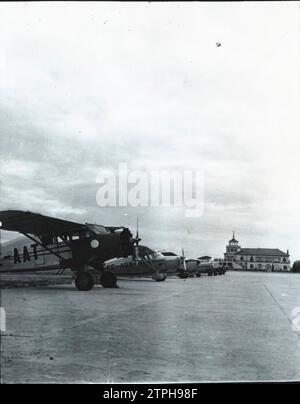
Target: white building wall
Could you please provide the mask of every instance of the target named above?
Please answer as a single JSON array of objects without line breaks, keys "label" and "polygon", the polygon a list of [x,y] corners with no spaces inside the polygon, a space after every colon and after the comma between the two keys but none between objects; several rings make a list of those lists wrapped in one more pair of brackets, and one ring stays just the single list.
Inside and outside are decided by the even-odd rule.
[{"label": "white building wall", "polygon": [[[253,256],[253,261],[251,261],[251,255],[244,255],[242,256],[238,254],[234,256],[233,268],[238,269],[258,270],[267,271],[272,271],[272,263],[275,271],[291,271],[290,265],[290,261],[287,257],[269,256]],[[286,262],[284,262],[284,258],[286,258]],[[243,259],[240,258],[243,257]]]}]

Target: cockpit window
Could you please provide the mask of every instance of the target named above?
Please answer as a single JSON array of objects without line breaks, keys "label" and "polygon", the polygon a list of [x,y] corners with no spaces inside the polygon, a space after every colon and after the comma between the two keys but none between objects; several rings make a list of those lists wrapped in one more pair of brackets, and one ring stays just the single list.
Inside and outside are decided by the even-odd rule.
[{"label": "cockpit window", "polygon": [[171,252],[161,252],[162,255],[167,256],[176,256],[176,254]]},{"label": "cockpit window", "polygon": [[90,224],[86,223],[86,225],[94,234],[99,235],[109,233],[109,231],[103,226],[94,224]]}]

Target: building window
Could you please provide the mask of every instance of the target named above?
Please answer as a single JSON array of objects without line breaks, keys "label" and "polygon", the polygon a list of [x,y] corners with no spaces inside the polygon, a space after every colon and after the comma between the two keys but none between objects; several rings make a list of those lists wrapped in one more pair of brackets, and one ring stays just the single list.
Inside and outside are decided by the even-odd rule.
[{"label": "building window", "polygon": [[287,266],[285,264],[283,267],[284,270],[287,270]]},{"label": "building window", "polygon": [[284,256],[283,261],[284,262],[286,262],[286,258]]},{"label": "building window", "polygon": [[250,257],[250,262],[253,262],[253,256]]},{"label": "building window", "polygon": [[254,265],[252,264],[250,264],[250,269],[253,269],[254,267]]},{"label": "building window", "polygon": [[243,255],[242,257],[241,255],[240,260],[242,260],[243,262],[244,258]]}]

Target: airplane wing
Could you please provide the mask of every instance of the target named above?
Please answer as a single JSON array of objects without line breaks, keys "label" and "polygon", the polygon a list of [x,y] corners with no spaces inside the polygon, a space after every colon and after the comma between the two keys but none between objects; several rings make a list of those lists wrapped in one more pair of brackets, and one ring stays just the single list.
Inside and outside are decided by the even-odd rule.
[{"label": "airplane wing", "polygon": [[74,232],[86,229],[88,227],[83,224],[55,218],[27,211],[13,210],[9,210],[5,211],[0,211],[0,229],[17,232],[38,235],[38,236],[55,235],[61,235],[70,232]]}]

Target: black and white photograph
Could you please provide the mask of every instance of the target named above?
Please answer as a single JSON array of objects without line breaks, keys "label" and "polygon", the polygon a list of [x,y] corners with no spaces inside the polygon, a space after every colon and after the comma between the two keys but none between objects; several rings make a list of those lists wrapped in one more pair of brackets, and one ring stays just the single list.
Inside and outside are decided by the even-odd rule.
[{"label": "black and white photograph", "polygon": [[[199,390],[187,386],[217,383],[300,382],[300,2],[261,1],[223,2],[172,1],[168,2],[68,1],[0,2],[0,384],[99,384],[106,386],[103,397],[136,401],[142,394],[129,386],[139,384],[159,387],[148,391],[148,398],[199,399]],[[173,385],[172,389],[160,389],[164,384]]]}]

